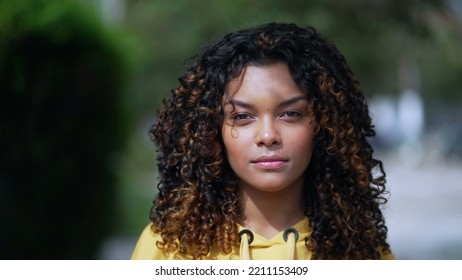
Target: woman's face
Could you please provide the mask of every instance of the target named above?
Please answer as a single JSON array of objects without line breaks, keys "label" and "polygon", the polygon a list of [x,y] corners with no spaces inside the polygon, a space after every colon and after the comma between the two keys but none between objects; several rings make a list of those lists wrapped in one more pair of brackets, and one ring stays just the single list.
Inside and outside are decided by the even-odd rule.
[{"label": "woman's face", "polygon": [[276,63],[271,65],[261,66],[247,66],[240,77],[230,82],[228,87],[230,103],[225,97],[223,101],[224,111],[224,121],[222,127],[222,135],[229,164],[240,180],[239,187],[244,188],[250,188],[261,191],[272,192],[279,191],[289,188],[301,188],[303,184],[303,175],[310,162],[313,149],[315,120],[309,109],[309,104],[307,98],[294,81],[286,64],[282,63]]}]

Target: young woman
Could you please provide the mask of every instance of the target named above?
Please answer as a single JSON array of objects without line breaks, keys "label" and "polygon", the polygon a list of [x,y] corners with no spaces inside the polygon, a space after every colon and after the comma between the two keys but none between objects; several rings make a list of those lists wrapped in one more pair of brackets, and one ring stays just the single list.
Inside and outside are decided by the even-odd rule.
[{"label": "young woman", "polygon": [[366,139],[375,135],[364,97],[350,68],[337,48],[312,28],[302,28],[292,24],[271,23],[255,28],[230,33],[220,40],[203,48],[192,65],[180,79],[180,84],[166,102],[150,132],[158,146],[158,161],[160,177],[159,192],[150,215],[152,223],[145,228],[132,255],[132,259],[388,259],[393,257],[386,239],[387,229],[380,207],[385,201],[385,174],[381,161],[373,158],[373,150]]}]

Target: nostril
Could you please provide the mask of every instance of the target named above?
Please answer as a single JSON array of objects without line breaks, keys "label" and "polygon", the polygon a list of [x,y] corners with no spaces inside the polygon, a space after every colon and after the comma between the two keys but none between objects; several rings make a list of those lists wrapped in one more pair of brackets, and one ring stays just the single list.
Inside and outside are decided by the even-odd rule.
[{"label": "nostril", "polygon": [[265,132],[261,134],[260,134],[258,138],[257,139],[256,144],[260,146],[271,146],[277,144],[278,144],[281,142],[281,138],[279,136],[276,132]]},{"label": "nostril", "polygon": [[281,139],[279,134],[276,128],[273,123],[266,123],[261,125],[260,130],[257,134],[256,139],[256,144],[260,146],[271,146],[277,144],[281,142]]}]

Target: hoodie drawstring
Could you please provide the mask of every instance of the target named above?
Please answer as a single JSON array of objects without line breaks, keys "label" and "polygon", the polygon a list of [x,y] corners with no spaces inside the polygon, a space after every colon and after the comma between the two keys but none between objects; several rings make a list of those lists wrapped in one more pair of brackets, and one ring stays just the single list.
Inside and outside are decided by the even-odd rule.
[{"label": "hoodie drawstring", "polygon": [[299,234],[297,230],[293,228],[287,228],[283,233],[283,237],[286,242],[286,259],[289,260],[294,260],[295,254],[296,241],[298,240],[299,236]]},{"label": "hoodie drawstring", "polygon": [[[295,254],[296,241],[298,240],[299,234],[297,230],[293,228],[287,228],[283,233],[283,237],[286,242],[286,260],[294,260]],[[251,260],[250,255],[249,246],[252,242],[254,238],[253,234],[249,229],[244,229],[239,232],[240,238],[240,256],[241,260]]]},{"label": "hoodie drawstring", "polygon": [[244,229],[239,232],[240,238],[241,238],[240,243],[240,256],[241,260],[250,260],[250,257],[249,246],[252,242],[254,238],[253,234],[250,230]]}]

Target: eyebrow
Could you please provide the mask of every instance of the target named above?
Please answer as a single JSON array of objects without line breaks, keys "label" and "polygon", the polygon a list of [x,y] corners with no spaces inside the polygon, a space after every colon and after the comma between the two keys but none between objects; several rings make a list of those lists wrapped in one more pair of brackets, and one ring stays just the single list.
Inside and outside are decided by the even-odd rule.
[{"label": "eyebrow", "polygon": [[[300,100],[304,100],[308,101],[308,98],[305,96],[297,96],[283,101],[278,104],[278,107],[282,107],[296,103]],[[232,100],[228,100],[224,105],[225,106],[229,104],[232,105],[238,106],[243,108],[250,109],[254,107],[254,105],[239,100],[233,99]]]}]

